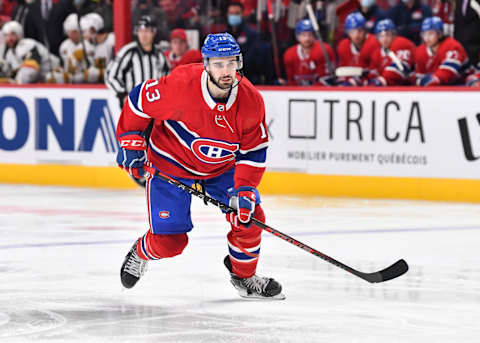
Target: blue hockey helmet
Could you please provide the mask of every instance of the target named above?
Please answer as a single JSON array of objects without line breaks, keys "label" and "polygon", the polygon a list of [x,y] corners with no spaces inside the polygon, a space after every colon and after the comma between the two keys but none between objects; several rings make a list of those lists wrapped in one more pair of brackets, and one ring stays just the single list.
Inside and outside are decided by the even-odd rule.
[{"label": "blue hockey helmet", "polygon": [[210,34],[207,36],[201,49],[201,53],[203,58],[203,62],[205,67],[207,66],[209,58],[222,57],[231,57],[235,56],[238,57],[239,65],[238,69],[242,69],[243,65],[243,58],[241,52],[240,46],[232,35],[228,33],[218,33],[216,34]]},{"label": "blue hockey helmet", "polygon": [[349,30],[361,28],[365,28],[366,22],[366,21],[363,15],[359,12],[355,12],[348,15],[345,21],[344,27],[346,32],[350,31]]},{"label": "blue hockey helmet", "polygon": [[443,34],[443,22],[440,17],[429,17],[424,19],[421,26],[421,32],[430,31],[437,31],[440,35]]},{"label": "blue hockey helmet", "polygon": [[375,30],[375,34],[380,34],[381,32],[388,31],[395,31],[396,29],[395,25],[391,19],[383,19],[376,24]]},{"label": "blue hockey helmet", "polygon": [[303,19],[298,22],[295,29],[295,32],[297,35],[303,32],[314,32],[314,29],[312,23],[309,19]]}]

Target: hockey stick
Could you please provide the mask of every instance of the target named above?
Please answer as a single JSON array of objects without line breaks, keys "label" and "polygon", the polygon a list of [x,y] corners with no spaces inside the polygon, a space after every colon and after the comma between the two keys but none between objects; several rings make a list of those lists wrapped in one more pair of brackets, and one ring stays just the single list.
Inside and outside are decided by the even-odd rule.
[{"label": "hockey stick", "polygon": [[313,10],[312,5],[310,0],[306,0],[306,9],[310,20],[314,29],[316,35],[321,47],[322,53],[324,57],[327,66],[328,74],[334,76],[335,72],[331,61],[327,52],[321,35],[320,30],[315,14]]},{"label": "hockey stick", "polygon": [[[277,237],[306,251],[311,254],[316,256],[358,277],[371,283],[377,283],[387,281],[399,277],[408,271],[408,265],[405,260],[401,259],[390,266],[380,271],[369,273],[360,272],[309,246],[277,230],[254,218],[252,218],[252,223],[253,222],[262,229],[271,233]],[[202,199],[206,204],[210,203],[226,212],[235,211],[235,209],[177,180],[155,169],[154,175],[159,177],[170,184]],[[150,172],[154,170],[153,168],[147,167],[146,169]]]},{"label": "hockey stick", "polygon": [[278,43],[276,37],[276,30],[273,11],[272,4],[272,0],[267,0],[267,8],[268,18],[270,25],[271,35],[271,39],[273,54],[273,58],[275,71],[277,75],[277,79],[281,78],[281,69],[279,56]]}]

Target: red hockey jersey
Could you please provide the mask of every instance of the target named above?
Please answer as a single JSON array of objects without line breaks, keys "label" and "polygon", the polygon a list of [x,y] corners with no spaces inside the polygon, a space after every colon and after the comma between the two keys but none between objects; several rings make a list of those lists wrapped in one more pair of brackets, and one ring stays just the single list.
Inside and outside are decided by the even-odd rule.
[{"label": "red hockey jersey", "polygon": [[411,83],[410,77],[413,71],[413,67],[416,47],[411,41],[403,37],[396,36],[393,41],[390,50],[398,57],[398,61],[393,61],[386,50],[381,47],[375,50],[373,53],[370,64],[370,71],[369,78],[378,77],[384,85],[394,86],[395,85],[405,85]]},{"label": "red hockey jersey", "polygon": [[216,103],[207,89],[207,73],[201,64],[190,64],[178,67],[169,75],[156,80],[150,79],[135,87],[131,92],[121,114],[117,128],[117,137],[127,132],[144,131],[150,121],[154,118],[154,124],[149,143],[147,157],[154,167],[172,176],[194,179],[208,179],[219,175],[235,167],[235,187],[244,186],[257,187],[265,170],[265,165],[268,136],[265,123],[265,110],[262,96],[247,79],[243,78],[237,87],[233,87],[226,103]]},{"label": "red hockey jersey", "polygon": [[[320,42],[316,41],[312,47],[308,55],[304,55],[300,44],[290,47],[284,54],[283,58],[289,85],[313,85],[317,84],[324,85],[328,85],[327,78],[330,77],[327,64],[321,46]],[[328,55],[332,67],[334,68],[336,59],[335,54],[330,45],[324,43],[325,49]]]},{"label": "red hockey jersey", "polygon": [[201,63],[202,61],[202,56],[200,51],[195,49],[191,49],[193,50],[188,50],[183,56],[179,58],[175,56],[174,55],[171,50],[165,51],[165,55],[170,65],[171,69],[172,70],[176,68],[177,66],[194,63]]},{"label": "red hockey jersey", "polygon": [[349,38],[346,38],[341,41],[337,48],[337,53],[339,60],[339,67],[348,66],[352,66],[361,67],[367,69],[370,65],[371,57],[374,51],[380,47],[380,45],[374,35],[368,34],[363,45],[359,51],[351,42]]},{"label": "red hockey jersey", "polygon": [[448,37],[439,43],[438,49],[436,53],[433,53],[431,49],[424,44],[420,45],[416,50],[415,59],[416,68],[415,69],[417,81],[426,75],[431,74],[437,78],[441,84],[453,84],[463,82],[467,71],[468,63],[468,57],[463,47],[458,41],[450,37]]}]

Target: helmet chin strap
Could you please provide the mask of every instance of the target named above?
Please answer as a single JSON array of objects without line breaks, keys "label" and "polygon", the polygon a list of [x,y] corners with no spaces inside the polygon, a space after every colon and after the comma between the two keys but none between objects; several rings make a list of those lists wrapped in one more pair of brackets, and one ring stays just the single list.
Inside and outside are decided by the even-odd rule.
[{"label": "helmet chin strap", "polygon": [[[207,73],[211,82],[217,87],[222,90],[227,90],[223,88],[222,88],[214,78],[205,66],[205,70]],[[241,78],[236,83],[232,84],[229,89],[230,91],[234,88],[238,86],[242,80],[244,76],[243,72],[241,69],[236,71],[241,75]]]}]

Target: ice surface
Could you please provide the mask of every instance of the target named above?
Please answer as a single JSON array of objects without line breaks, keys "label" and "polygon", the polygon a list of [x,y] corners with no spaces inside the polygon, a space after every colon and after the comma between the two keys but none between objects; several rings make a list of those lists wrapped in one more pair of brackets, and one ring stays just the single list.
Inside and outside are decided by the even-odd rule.
[{"label": "ice surface", "polygon": [[480,205],[428,202],[263,196],[263,203],[270,225],[357,269],[368,272],[381,269],[404,257],[412,268],[405,276],[382,284],[369,284],[265,232],[263,238],[259,274],[275,277],[284,287],[286,301],[249,301],[241,299],[231,285],[222,261],[227,251],[226,242],[227,225],[216,208],[195,200],[192,207],[195,229],[189,234],[190,242],[183,254],[172,259],[150,262],[148,271],[133,290],[123,290],[119,280],[119,268],[133,241],[147,230],[145,199],[142,190],[123,191],[8,185],[0,185],[0,342],[330,342],[430,342],[480,342]]}]

